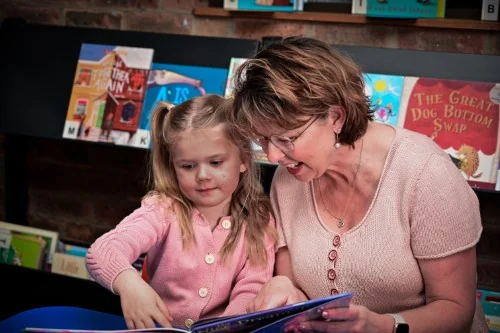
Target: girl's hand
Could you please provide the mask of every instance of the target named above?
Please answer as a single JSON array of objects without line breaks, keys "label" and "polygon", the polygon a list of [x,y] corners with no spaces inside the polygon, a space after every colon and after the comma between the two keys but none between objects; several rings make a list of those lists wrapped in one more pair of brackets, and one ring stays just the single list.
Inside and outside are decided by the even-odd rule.
[{"label": "girl's hand", "polygon": [[159,324],[163,327],[172,327],[170,323],[173,319],[170,315],[166,306],[163,301],[150,285],[148,285],[139,275],[136,271],[130,270],[126,270],[119,274],[114,283],[113,288],[120,296],[122,310],[128,329],[155,328],[155,323]]},{"label": "girl's hand", "polygon": [[324,332],[347,333],[355,333],[359,332],[372,333],[392,333],[394,328],[394,320],[390,315],[384,314],[379,314],[372,312],[363,306],[351,304],[348,308],[341,308],[331,309],[323,311],[322,316],[325,320],[310,321],[299,324],[295,326],[290,326],[286,328],[286,332]]},{"label": "girl's hand", "polygon": [[293,285],[292,281],[287,276],[275,276],[268,281],[261,289],[255,298],[247,307],[247,312],[251,312],[260,311],[300,302],[307,300],[307,297]]}]

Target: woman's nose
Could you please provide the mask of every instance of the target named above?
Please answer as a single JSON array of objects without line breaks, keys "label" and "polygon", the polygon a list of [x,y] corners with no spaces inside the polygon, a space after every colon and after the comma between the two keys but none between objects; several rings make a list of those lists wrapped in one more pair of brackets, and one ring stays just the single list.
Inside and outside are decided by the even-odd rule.
[{"label": "woman's nose", "polygon": [[271,163],[278,163],[285,155],[282,151],[271,142],[270,142],[264,150],[267,155],[268,161]]}]

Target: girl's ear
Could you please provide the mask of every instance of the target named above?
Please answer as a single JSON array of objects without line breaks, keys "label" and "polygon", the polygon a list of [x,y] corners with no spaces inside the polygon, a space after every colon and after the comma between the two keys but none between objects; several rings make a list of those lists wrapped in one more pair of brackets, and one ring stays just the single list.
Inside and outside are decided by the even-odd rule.
[{"label": "girl's ear", "polygon": [[342,128],[345,122],[346,116],[345,110],[343,107],[339,106],[333,106],[329,108],[329,123],[331,123],[333,128],[335,129]]},{"label": "girl's ear", "polygon": [[240,173],[242,173],[246,172],[248,168],[246,164],[247,163],[241,163],[240,168]]}]

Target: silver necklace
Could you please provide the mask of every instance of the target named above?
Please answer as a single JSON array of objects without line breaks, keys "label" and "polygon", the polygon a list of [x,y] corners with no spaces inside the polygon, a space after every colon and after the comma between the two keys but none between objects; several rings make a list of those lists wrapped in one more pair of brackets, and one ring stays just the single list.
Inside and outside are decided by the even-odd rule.
[{"label": "silver necklace", "polygon": [[331,213],[324,201],[323,196],[321,189],[321,176],[318,180],[319,191],[321,200],[323,205],[329,214],[333,217],[338,220],[337,223],[338,228],[342,228],[345,224],[345,215],[349,206],[351,202],[356,182],[361,163],[361,159],[362,155],[364,138],[362,138],[360,152],[359,157],[359,161],[355,174],[351,191],[348,202],[347,203],[341,216],[339,217],[338,217]]}]

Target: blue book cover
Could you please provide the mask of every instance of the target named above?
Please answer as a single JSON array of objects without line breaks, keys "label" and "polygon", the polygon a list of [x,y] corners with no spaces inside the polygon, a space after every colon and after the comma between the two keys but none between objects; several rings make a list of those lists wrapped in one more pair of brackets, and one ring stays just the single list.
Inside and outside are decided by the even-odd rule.
[{"label": "blue book cover", "polygon": [[404,76],[364,73],[365,85],[365,94],[371,99],[372,108],[375,110],[374,115],[374,120],[378,122],[396,126],[398,123],[398,118],[404,81]]},{"label": "blue book cover", "polygon": [[271,11],[288,12],[303,11],[303,0],[224,0],[224,9],[229,10],[254,11]]},{"label": "blue book cover", "polygon": [[150,144],[149,132],[151,115],[158,103],[159,102],[167,102],[177,105],[189,99],[207,94],[216,94],[223,97],[228,73],[228,68],[218,68],[194,66],[179,65],[160,63],[154,63],[148,77],[146,92],[142,108],[141,117],[139,123],[139,127],[135,136],[131,141],[132,146],[143,148],[149,148]]},{"label": "blue book cover", "polygon": [[[321,314],[323,310],[334,308],[344,308],[349,307],[353,294],[348,292],[289,305],[267,310],[240,315],[202,320],[195,322],[190,329],[176,328],[162,328],[127,330],[117,328],[117,330],[83,330],[59,329],[37,328],[25,328],[24,333],[77,333],[82,332],[91,333],[132,332],[197,333],[205,333],[203,332],[218,333],[228,332],[235,333],[270,333],[283,332],[287,329],[294,327],[306,321],[315,320],[321,320]],[[101,312],[96,314],[102,316]]]},{"label": "blue book cover", "polygon": [[398,18],[412,19],[421,18],[443,18],[445,14],[445,8],[446,0],[353,0],[352,5],[352,14],[361,14],[373,17]]}]

